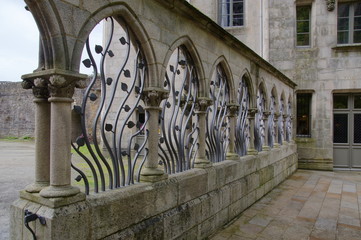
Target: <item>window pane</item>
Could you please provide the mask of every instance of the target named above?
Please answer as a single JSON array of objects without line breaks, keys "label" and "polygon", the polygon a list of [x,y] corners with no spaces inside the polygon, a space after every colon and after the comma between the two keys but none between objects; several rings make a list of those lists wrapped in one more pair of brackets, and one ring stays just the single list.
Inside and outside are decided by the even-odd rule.
[{"label": "window pane", "polygon": [[334,143],[347,143],[348,141],[348,115],[346,114],[334,114]]},{"label": "window pane", "polygon": [[341,30],[348,30],[349,28],[349,19],[347,18],[339,18],[338,21],[338,28],[336,29]]},{"label": "window pane", "polygon": [[302,22],[297,22],[297,33],[305,33],[307,32],[308,34],[309,30],[309,22],[307,21],[300,21]]},{"label": "window pane", "polygon": [[349,10],[350,4],[339,4],[338,7],[338,17],[348,17],[349,15]]},{"label": "window pane", "polygon": [[333,99],[334,103],[334,109],[347,109],[348,107],[348,96],[346,95],[334,95]]},{"label": "window pane", "polygon": [[361,43],[361,31],[355,31],[354,34],[353,43]]},{"label": "window pane", "polygon": [[309,18],[310,12],[310,7],[308,6],[298,6],[296,9],[297,20],[309,20],[310,16]]},{"label": "window pane", "polygon": [[361,143],[361,114],[354,114],[354,143]]},{"label": "window pane", "polygon": [[354,15],[356,16],[360,16],[361,14],[361,3],[355,3],[354,7],[355,11],[354,9]]},{"label": "window pane", "polygon": [[240,14],[238,13],[243,13],[243,2],[239,2],[237,3],[233,3],[233,13],[238,14],[236,13]]},{"label": "window pane", "polygon": [[354,30],[360,30],[361,28],[361,17],[355,17],[354,20]]},{"label": "window pane", "polygon": [[309,46],[310,44],[309,40],[310,38],[309,34],[298,34],[297,37],[297,46]]},{"label": "window pane", "polygon": [[361,95],[355,95],[354,98],[354,108],[359,109],[361,109]]},{"label": "window pane", "polygon": [[233,26],[243,26],[243,18],[239,18],[235,17],[234,19],[233,17]]},{"label": "window pane", "polygon": [[349,39],[348,35],[349,36],[348,32],[338,32],[337,41],[338,44],[345,44],[349,42],[348,39]]},{"label": "window pane", "polygon": [[297,128],[296,130],[298,135],[310,136],[310,121],[311,123],[310,107],[312,94],[310,93],[299,93],[301,94],[297,94]]}]

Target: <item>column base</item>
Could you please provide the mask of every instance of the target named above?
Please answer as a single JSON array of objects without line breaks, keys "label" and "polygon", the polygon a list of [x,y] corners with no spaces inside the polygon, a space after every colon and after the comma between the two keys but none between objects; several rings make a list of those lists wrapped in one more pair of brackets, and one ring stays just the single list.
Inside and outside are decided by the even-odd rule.
[{"label": "column base", "polygon": [[278,143],[274,143],[274,148],[280,148],[280,144]]},{"label": "column base", "polygon": [[258,155],[258,151],[255,149],[248,149],[247,151],[247,155]]},{"label": "column base", "polygon": [[36,203],[52,208],[56,208],[69,205],[72,204],[83,201],[86,199],[86,195],[83,193],[79,193],[75,195],[69,197],[53,198],[46,198],[42,197],[39,193],[30,193],[24,190],[20,191],[20,197],[21,199],[25,199],[30,201]]},{"label": "column base", "polygon": [[263,145],[265,146],[262,146],[262,151],[270,151],[271,148],[267,145]]},{"label": "column base", "polygon": [[49,186],[49,182],[36,182],[34,183],[29,185],[25,187],[26,192],[33,193],[38,193],[43,189]]},{"label": "column base", "polygon": [[229,160],[238,160],[239,159],[239,155],[237,153],[229,152],[228,152],[226,156],[226,159]]},{"label": "column base", "polygon": [[140,181],[147,182],[156,182],[167,179],[168,178],[168,174],[166,174],[163,170],[156,168],[150,168],[144,167],[140,175]]},{"label": "column base", "polygon": [[202,168],[202,169],[211,167],[212,165],[212,164],[208,159],[202,158],[196,158],[194,164],[194,168]]},{"label": "column base", "polygon": [[76,194],[80,193],[80,189],[76,187],[70,185],[68,186],[51,186],[47,187],[40,191],[40,196],[46,198],[57,198],[68,197],[76,195]]}]

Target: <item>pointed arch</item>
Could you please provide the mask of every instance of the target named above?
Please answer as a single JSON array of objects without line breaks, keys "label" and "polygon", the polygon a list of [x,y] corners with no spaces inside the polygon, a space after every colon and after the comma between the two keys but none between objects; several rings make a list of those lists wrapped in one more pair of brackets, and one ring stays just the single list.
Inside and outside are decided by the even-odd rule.
[{"label": "pointed arch", "polygon": [[212,79],[212,77],[217,68],[217,67],[221,67],[221,68],[225,75],[228,86],[229,92],[229,101],[232,102],[236,102],[237,100],[234,83],[233,76],[231,69],[225,57],[223,55],[219,57],[218,57],[212,66],[209,77],[209,79]]},{"label": "pointed arch", "polygon": [[[150,38],[144,27],[134,12],[127,4],[123,2],[124,3],[117,3],[111,6],[111,12],[109,6],[105,5],[101,7],[86,19],[78,35],[72,52],[71,61],[72,71],[79,71],[81,61],[81,57],[85,42],[88,37],[96,25],[103,20],[109,17],[113,17],[123,28],[125,27],[129,28],[129,34],[130,34],[132,43],[139,48],[147,62],[148,70],[147,68],[148,81],[150,81],[153,79],[159,79],[159,72],[157,68],[155,63],[156,61],[154,49],[150,40]],[[146,85],[150,85],[147,81]]]},{"label": "pointed arch", "polygon": [[182,36],[173,42],[170,47],[167,53],[163,62],[163,66],[160,75],[162,79],[165,75],[167,70],[166,68],[169,61],[172,55],[177,48],[181,48],[181,49],[186,51],[189,56],[195,68],[198,80],[199,88],[199,97],[203,97],[207,96],[207,84],[206,82],[204,70],[202,62],[198,52],[194,44],[191,39],[187,36]]},{"label": "pointed arch", "polygon": [[255,90],[252,83],[253,83],[253,81],[250,73],[248,69],[244,69],[242,72],[241,77],[241,81],[243,81],[244,80],[247,85],[248,90],[250,98],[249,101],[250,99],[249,105],[250,103],[250,108],[252,108],[256,106],[255,97]]}]

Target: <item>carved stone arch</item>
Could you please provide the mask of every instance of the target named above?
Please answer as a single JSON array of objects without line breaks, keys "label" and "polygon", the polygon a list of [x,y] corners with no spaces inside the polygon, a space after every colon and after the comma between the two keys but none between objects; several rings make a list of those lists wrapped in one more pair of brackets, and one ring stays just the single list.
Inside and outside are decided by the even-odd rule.
[{"label": "carved stone arch", "polygon": [[250,100],[249,105],[250,103],[250,108],[254,108],[256,105],[255,96],[255,92],[252,82],[253,84],[253,81],[250,72],[249,73],[248,69],[244,69],[241,75],[241,82],[244,79],[247,85],[249,94],[250,96]]},{"label": "carved stone arch", "polygon": [[181,49],[186,51],[195,67],[196,72],[199,86],[198,87],[199,97],[206,97],[208,96],[207,87],[202,61],[199,56],[198,52],[195,47],[195,46],[192,41],[188,36],[182,36],[173,42],[170,47],[164,59],[163,64],[163,69],[162,67],[160,78],[163,79],[167,70],[166,68],[171,57],[174,52],[177,48],[181,48]]},{"label": "carved stone arch", "polygon": [[[26,4],[33,16],[38,28],[40,37],[39,56],[39,70],[51,69],[57,67],[59,67],[66,70],[69,66],[69,62],[67,60],[68,49],[67,48],[67,43],[63,37],[59,37],[55,41],[52,36],[64,36],[64,29],[61,22],[58,12],[52,0],[42,2],[26,0]],[[48,11],[44,11],[45,8]],[[61,55],[57,53],[62,53]]]},{"label": "carved stone arch", "polygon": [[230,67],[225,57],[223,56],[219,56],[221,57],[217,58],[212,67],[210,72],[209,79],[212,79],[212,77],[217,68],[217,66],[220,66],[226,76],[229,92],[229,100],[231,103],[235,103],[237,101],[236,88],[234,84],[233,75]]},{"label": "carved stone arch", "polygon": [[156,61],[155,52],[147,32],[132,9],[124,3],[118,3],[117,5],[113,5],[102,9],[100,7],[99,11],[95,11],[94,15],[89,16],[88,20],[84,22],[73,49],[72,62],[73,70],[78,72],[79,68],[79,64],[81,63],[81,57],[84,45],[88,37],[96,25],[101,21],[109,17],[113,17],[116,22],[124,28],[127,26],[129,30],[130,38],[134,46],[139,46],[140,50],[144,56],[146,60],[148,69],[147,70],[147,78],[146,86],[152,85],[150,81],[159,79],[159,72],[155,63]]},{"label": "carved stone arch", "polygon": [[265,103],[265,110],[268,110],[269,108],[269,97],[267,91],[266,85],[264,80],[265,79],[261,78],[261,81],[258,87],[258,89],[262,91],[264,95]]},{"label": "carved stone arch", "polygon": [[274,85],[271,91],[271,93],[270,97],[274,97],[275,105],[275,112],[278,112],[279,106],[279,101],[277,89],[275,85]]}]

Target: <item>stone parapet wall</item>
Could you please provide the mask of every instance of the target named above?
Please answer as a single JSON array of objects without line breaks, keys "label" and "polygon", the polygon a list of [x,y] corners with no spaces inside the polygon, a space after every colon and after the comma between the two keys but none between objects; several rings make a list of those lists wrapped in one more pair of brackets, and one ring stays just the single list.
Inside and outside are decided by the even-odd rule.
[{"label": "stone parapet wall", "polygon": [[[143,183],[104,193],[88,196],[86,200],[67,207],[51,208],[41,205],[31,210],[48,219],[46,228],[37,223],[36,227],[37,235],[42,239],[47,236],[48,232],[52,232],[51,239],[178,239],[203,239],[210,235],[229,222],[292,174],[297,168],[297,153],[295,144],[288,144],[267,152],[261,152],[257,155],[241,157],[237,160],[229,160],[215,164],[211,168],[201,169],[195,169],[170,176],[169,179],[152,184],[148,183]],[[24,198],[17,201],[14,205],[13,212],[20,214],[29,206],[35,205]],[[28,234],[28,230],[19,231],[14,225],[23,224],[12,222],[13,228],[18,230],[11,234],[16,239],[22,238],[19,234]],[[63,229],[67,229],[66,234]]]}]

